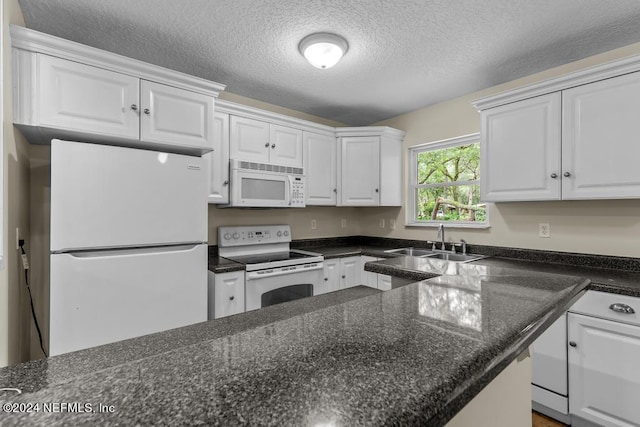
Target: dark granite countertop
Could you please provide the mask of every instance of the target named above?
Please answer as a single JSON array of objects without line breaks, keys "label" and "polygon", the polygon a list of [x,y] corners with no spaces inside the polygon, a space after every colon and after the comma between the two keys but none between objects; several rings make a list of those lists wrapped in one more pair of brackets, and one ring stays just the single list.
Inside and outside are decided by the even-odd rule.
[{"label": "dark granite countertop", "polygon": [[494,274],[503,275],[507,271],[512,271],[516,270],[521,274],[534,277],[546,274],[557,274],[579,276],[589,278],[591,283],[587,289],[640,297],[640,272],[545,263],[530,261],[491,257],[468,263],[450,263],[436,259],[413,257],[396,257],[388,259],[366,263],[365,270],[377,273],[418,281],[445,274],[463,275]]},{"label": "dark granite countertop", "polygon": [[[151,424],[264,425],[292,426],[325,424],[342,425],[443,425],[541,333],[582,293],[589,281],[566,275],[529,273],[503,268],[491,268],[464,276],[447,275],[384,292],[364,290],[370,294],[338,302],[334,294],[322,295],[187,327],[0,370],[0,387],[16,387],[25,390],[20,396],[5,392],[0,397],[4,402],[40,404],[40,413],[2,414],[2,425],[147,425]],[[113,412],[91,413],[42,413],[43,403],[90,404],[93,410],[108,406]]]}]

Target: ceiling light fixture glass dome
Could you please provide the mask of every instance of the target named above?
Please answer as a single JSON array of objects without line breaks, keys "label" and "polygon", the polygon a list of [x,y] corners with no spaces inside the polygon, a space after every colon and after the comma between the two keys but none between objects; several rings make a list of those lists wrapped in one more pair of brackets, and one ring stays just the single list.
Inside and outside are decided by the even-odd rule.
[{"label": "ceiling light fixture glass dome", "polygon": [[299,45],[299,50],[304,57],[308,60],[310,64],[319,69],[327,69],[332,67],[337,64],[342,57],[348,50],[348,44],[346,40],[338,35],[327,33],[316,33],[303,38]]}]

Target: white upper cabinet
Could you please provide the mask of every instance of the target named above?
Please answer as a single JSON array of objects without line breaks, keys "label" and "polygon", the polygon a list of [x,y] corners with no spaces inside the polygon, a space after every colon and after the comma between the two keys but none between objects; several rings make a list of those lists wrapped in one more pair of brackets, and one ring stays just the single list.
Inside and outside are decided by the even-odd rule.
[{"label": "white upper cabinet", "polygon": [[67,139],[197,155],[211,151],[213,147],[213,114],[214,100],[225,86],[219,84],[69,41],[21,27],[11,26],[11,38],[13,49],[14,101],[14,122],[22,131],[30,142],[48,144],[53,138]]},{"label": "white upper cabinet", "polygon": [[337,128],[338,141],[338,206],[400,206],[402,202],[402,143],[404,132],[386,127],[369,127],[355,128]]},{"label": "white upper cabinet", "polygon": [[473,103],[481,113],[482,133],[481,160],[482,200],[489,202],[512,201],[640,198],[640,168],[636,167],[640,154],[640,55],[597,66],[478,100]]},{"label": "white upper cabinet", "polygon": [[359,127],[332,127],[242,105],[224,100],[217,100],[216,111],[229,115],[229,159],[303,168],[305,179],[305,205],[343,206],[402,206],[402,191],[403,131],[383,126]]},{"label": "white upper cabinet", "polygon": [[560,174],[561,130],[560,125],[561,97],[558,92],[482,111],[481,116],[482,135],[481,140],[481,197],[482,201],[560,200]]},{"label": "white upper cabinet", "polygon": [[563,168],[562,199],[636,198],[640,197],[640,169],[637,164],[640,157],[640,73],[634,73],[563,91],[563,134],[562,157]]},{"label": "white upper cabinet", "polygon": [[376,136],[362,137],[342,137],[340,143],[341,157],[341,165],[340,172],[341,178],[340,205],[349,206],[378,206],[380,201],[380,138]]},{"label": "white upper cabinet", "polygon": [[215,112],[213,116],[213,151],[204,155],[204,157],[208,170],[208,202],[214,204],[229,204],[229,114]]},{"label": "white upper cabinet", "polygon": [[304,170],[307,178],[306,183],[306,205],[324,205],[335,206],[337,202],[337,142],[335,136],[331,136],[309,132],[303,132]]},{"label": "white upper cabinet", "polygon": [[231,116],[230,121],[230,158],[250,161],[262,163],[267,163],[269,160],[269,153],[270,145],[269,140],[270,136],[269,129],[269,123],[243,117]]},{"label": "white upper cabinet", "polygon": [[303,155],[302,132],[301,130],[283,126],[270,124],[270,152],[269,161],[274,164],[295,166],[299,167],[303,165]]},{"label": "white upper cabinet", "polygon": [[87,132],[95,132],[118,137],[138,139],[139,133],[139,79],[130,76],[45,55],[38,55],[37,59],[38,75],[39,99],[34,105],[40,126]]},{"label": "white upper cabinet", "polygon": [[301,167],[303,163],[302,152],[302,131],[297,129],[239,116],[231,116],[230,142],[231,148],[231,158],[261,163],[268,163],[280,165]]},{"label": "white upper cabinet", "polygon": [[213,149],[213,121],[214,101],[213,97],[188,91],[165,85],[142,80],[141,85],[141,109],[140,140],[150,142],[172,144],[178,144],[189,148],[209,150]]}]

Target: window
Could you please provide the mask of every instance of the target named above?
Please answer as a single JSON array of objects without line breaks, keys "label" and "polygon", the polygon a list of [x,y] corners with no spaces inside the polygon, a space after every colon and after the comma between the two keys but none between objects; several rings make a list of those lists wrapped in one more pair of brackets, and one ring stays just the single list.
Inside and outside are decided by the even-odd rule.
[{"label": "window", "polygon": [[450,226],[485,228],[489,226],[486,204],[480,202],[480,154],[479,133],[421,145],[410,148],[410,169],[407,217],[408,225],[417,226],[431,226],[443,223]]}]

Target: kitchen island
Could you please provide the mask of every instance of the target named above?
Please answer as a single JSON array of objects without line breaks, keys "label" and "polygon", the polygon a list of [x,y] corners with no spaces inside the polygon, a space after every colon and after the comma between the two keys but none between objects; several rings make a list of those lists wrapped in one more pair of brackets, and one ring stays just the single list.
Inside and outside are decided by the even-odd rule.
[{"label": "kitchen island", "polygon": [[23,390],[21,395],[8,391],[0,393],[2,403],[12,403],[17,412],[2,414],[1,425],[191,424],[236,425],[444,425],[521,353],[582,294],[589,281],[578,277],[501,268],[486,270],[470,264],[468,275],[445,275],[385,292],[351,289],[352,297],[338,302],[339,296],[329,294],[282,304],[247,313],[0,370],[0,387],[14,387]]}]

